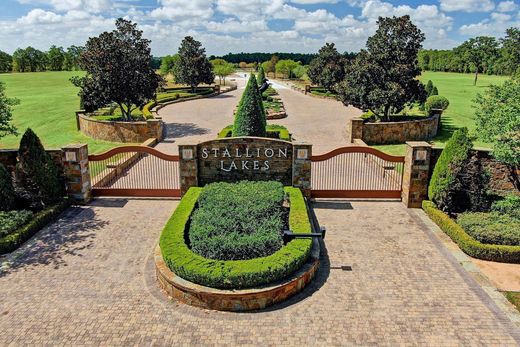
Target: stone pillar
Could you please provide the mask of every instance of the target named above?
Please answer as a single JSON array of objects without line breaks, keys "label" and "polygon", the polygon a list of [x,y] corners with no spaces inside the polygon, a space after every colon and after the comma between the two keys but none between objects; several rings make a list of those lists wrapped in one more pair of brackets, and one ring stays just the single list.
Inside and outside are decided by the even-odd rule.
[{"label": "stone pillar", "polygon": [[156,138],[159,143],[163,138],[163,132],[164,132],[162,119],[153,118],[155,119],[150,119],[146,120],[148,133],[148,138]]},{"label": "stone pillar", "polygon": [[426,142],[406,142],[407,147],[404,166],[402,190],[402,202],[409,208],[420,208],[423,200],[427,199],[428,182],[429,178],[431,151],[431,145]]},{"label": "stone pillar", "polygon": [[221,86],[219,85],[214,85],[214,93],[220,94],[221,90]]},{"label": "stone pillar", "polygon": [[197,149],[197,145],[179,145],[179,169],[181,188],[181,197],[188,191],[190,187],[198,186],[198,170]]},{"label": "stone pillar", "polygon": [[350,120],[350,143],[354,143],[354,139],[361,139],[362,141],[363,133],[363,127],[364,123],[363,119],[359,118],[355,118]]},{"label": "stone pillar", "polygon": [[87,144],[75,144],[73,145],[69,145],[62,148],[62,158],[66,187],[68,196],[72,198],[79,203],[88,203],[92,197],[92,190],[89,170],[88,153],[88,149]]},{"label": "stone pillar", "polygon": [[305,87],[304,94],[306,95],[311,93],[311,86],[309,85],[305,85]]},{"label": "stone pillar", "polygon": [[311,193],[311,167],[312,145],[303,143],[297,144],[296,142],[293,146],[293,171],[292,178],[293,186],[301,189],[304,196],[310,199]]}]

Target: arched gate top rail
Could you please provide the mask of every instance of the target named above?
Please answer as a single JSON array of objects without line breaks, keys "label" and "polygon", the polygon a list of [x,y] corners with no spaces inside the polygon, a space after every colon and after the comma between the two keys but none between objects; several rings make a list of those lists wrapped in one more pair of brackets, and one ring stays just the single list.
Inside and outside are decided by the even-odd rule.
[{"label": "arched gate top rail", "polygon": [[394,156],[380,151],[376,149],[371,147],[359,146],[348,146],[335,149],[327,153],[319,155],[314,155],[311,157],[311,161],[315,162],[327,160],[341,154],[348,153],[367,153],[372,154],[386,161],[392,162],[403,163],[405,162],[405,156]]},{"label": "arched gate top rail", "polygon": [[108,159],[118,154],[125,153],[136,152],[143,153],[147,153],[155,156],[161,159],[171,161],[179,161],[179,155],[170,155],[162,152],[152,147],[135,145],[130,146],[122,146],[114,148],[100,154],[90,155],[89,154],[88,159],[94,161],[98,161]]}]

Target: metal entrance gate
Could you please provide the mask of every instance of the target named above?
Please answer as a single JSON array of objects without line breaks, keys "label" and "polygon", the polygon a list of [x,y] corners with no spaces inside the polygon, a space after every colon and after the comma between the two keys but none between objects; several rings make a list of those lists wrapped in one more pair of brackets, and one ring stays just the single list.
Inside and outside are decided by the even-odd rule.
[{"label": "metal entrance gate", "polygon": [[404,156],[392,156],[370,147],[358,146],[353,146],[335,149],[327,154],[312,156],[311,160],[312,164],[311,196],[317,198],[401,198],[403,170],[405,160]]},{"label": "metal entrance gate", "polygon": [[121,146],[98,155],[88,155],[93,196],[123,196],[146,197],[180,197],[181,193],[180,186],[179,163],[179,156],[166,154],[150,147],[142,146]]}]

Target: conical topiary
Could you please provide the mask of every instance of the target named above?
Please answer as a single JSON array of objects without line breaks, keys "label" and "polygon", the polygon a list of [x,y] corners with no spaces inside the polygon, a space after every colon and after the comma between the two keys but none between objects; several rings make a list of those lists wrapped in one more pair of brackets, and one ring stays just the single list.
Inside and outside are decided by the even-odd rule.
[{"label": "conical topiary", "polygon": [[257,78],[257,82],[259,86],[262,85],[263,82],[265,78],[265,72],[263,68],[263,67],[260,66],[258,72]]},{"label": "conical topiary", "polygon": [[9,211],[14,208],[15,200],[15,191],[13,185],[12,178],[10,174],[4,165],[0,164],[0,211]]},{"label": "conical topiary", "polygon": [[46,205],[57,201],[63,197],[64,190],[59,178],[58,169],[50,157],[45,151],[43,146],[37,136],[31,129],[27,129],[21,140],[18,155],[18,161],[15,174],[17,188],[20,189],[20,194],[31,204],[31,208],[35,209],[42,208]]},{"label": "conical topiary", "polygon": [[252,74],[248,82],[237,109],[233,129],[233,136],[247,136],[266,137],[266,118],[261,96],[258,89],[257,81],[254,75]]},{"label": "conical topiary", "polygon": [[429,79],[425,87],[425,90],[427,94],[427,96],[430,96],[433,88],[433,82],[430,80]]},{"label": "conical topiary", "polygon": [[432,89],[431,94],[430,92],[430,96],[438,95],[439,94],[438,91],[437,87],[435,85]]}]

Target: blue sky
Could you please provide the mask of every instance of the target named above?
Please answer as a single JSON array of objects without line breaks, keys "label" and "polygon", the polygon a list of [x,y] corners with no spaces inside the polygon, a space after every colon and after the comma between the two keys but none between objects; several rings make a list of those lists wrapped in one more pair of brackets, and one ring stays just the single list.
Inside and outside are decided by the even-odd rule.
[{"label": "blue sky", "polygon": [[375,31],[375,22],[379,16],[387,16],[408,14],[426,35],[425,48],[452,48],[469,37],[481,35],[503,36],[506,27],[520,27],[520,0],[419,0],[401,1],[379,0],[38,0],[0,0],[0,50],[12,52],[19,47],[31,46],[44,50],[53,44],[64,46],[83,45],[88,38],[106,30],[112,30],[115,17],[124,17],[136,21],[151,41],[154,56],[174,53],[183,37],[190,35],[203,42],[209,54],[224,54],[230,52],[280,51],[289,52],[315,52],[326,42],[335,42],[340,51],[356,51],[363,47],[367,38]]}]

